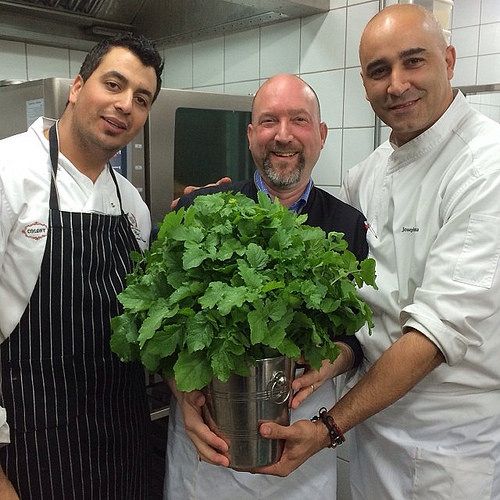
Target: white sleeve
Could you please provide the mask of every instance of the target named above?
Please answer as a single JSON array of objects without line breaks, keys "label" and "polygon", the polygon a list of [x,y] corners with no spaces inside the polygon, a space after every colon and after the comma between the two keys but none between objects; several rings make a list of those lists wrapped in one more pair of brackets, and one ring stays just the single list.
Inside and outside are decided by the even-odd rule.
[{"label": "white sleeve", "polygon": [[10,439],[9,428],[7,421],[6,412],[4,408],[0,406],[0,447],[10,443]]},{"label": "white sleeve", "polygon": [[3,182],[1,175],[0,176],[0,273],[2,268],[8,239],[12,225],[13,221],[13,213],[11,208],[7,200]]},{"label": "white sleeve", "polygon": [[[467,186],[460,189],[454,185],[448,190],[451,194],[444,196],[442,215],[444,221],[426,259],[423,281],[416,291],[413,303],[403,308],[400,317],[403,329],[413,328],[422,332],[436,344],[444,354],[449,365],[457,364],[463,359],[470,346],[489,346],[492,342],[500,347],[497,340],[498,300],[500,293],[500,274],[498,270],[500,259],[500,209],[498,203],[498,194],[500,190],[500,172],[495,170],[486,174],[470,178]],[[498,352],[494,348],[488,352]]]}]

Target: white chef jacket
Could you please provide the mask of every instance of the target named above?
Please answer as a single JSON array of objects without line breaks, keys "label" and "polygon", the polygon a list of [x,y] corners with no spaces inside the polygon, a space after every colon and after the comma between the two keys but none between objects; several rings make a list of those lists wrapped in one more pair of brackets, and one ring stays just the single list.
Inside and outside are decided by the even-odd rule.
[{"label": "white chef jacket", "polygon": [[[25,132],[0,141],[0,342],[8,337],[19,321],[28,303],[38,277],[45,248],[49,210],[49,198],[51,171],[48,140],[43,136],[43,130],[51,126],[54,121],[40,118]],[[120,215],[120,205],[113,180],[108,168],[104,169],[94,183],[60,153],[56,181],[60,210],[89,213],[95,212],[111,215]],[[151,227],[149,211],[136,189],[123,177],[116,172],[116,178],[119,188],[124,212],[128,214],[132,229],[142,250],[147,247]]]},{"label": "white chef jacket", "polygon": [[[278,500],[335,500],[337,480],[337,455],[335,449],[326,448],[311,457],[287,477],[280,477],[236,471],[229,468],[213,465],[199,460],[196,449],[186,433],[181,411],[174,397],[171,403],[168,433],[166,461],[166,471],[163,500],[255,500],[259,499]],[[326,381],[316,390],[295,410],[291,410],[291,423],[303,419],[310,419],[322,407],[331,408],[336,400],[335,383],[332,379]]]},{"label": "white chef jacket", "polygon": [[500,497],[500,267],[500,126],[472,109],[459,91],[448,110],[432,127],[411,141],[398,148],[386,142],[347,174],[343,188],[344,199],[365,214],[369,228],[367,235],[371,257],[376,258],[378,291],[364,286],[360,292],[373,309],[375,325],[372,335],[358,334],[365,356],[360,372],[364,373],[405,330],[416,329],[433,341],[444,355],[446,362],[434,370],[400,400],[355,428],[352,436],[351,463],[353,498],[413,499],[444,498],[480,500]]},{"label": "white chef jacket", "polygon": [[[51,168],[48,140],[43,136],[43,130],[54,124],[52,120],[40,118],[25,132],[0,141],[0,343],[7,338],[18,323],[29,301],[38,277],[45,248],[49,210],[49,199]],[[120,215],[120,205],[113,180],[108,169],[104,169],[95,183],[76,169],[68,159],[59,153],[59,165],[56,179],[60,210],[85,213],[97,212],[109,215]],[[149,210],[134,187],[123,177],[117,173],[116,178],[119,188],[124,212],[128,214],[132,229],[141,248],[147,248],[151,227]],[[0,407],[0,445],[10,442],[9,432],[4,409]]]}]

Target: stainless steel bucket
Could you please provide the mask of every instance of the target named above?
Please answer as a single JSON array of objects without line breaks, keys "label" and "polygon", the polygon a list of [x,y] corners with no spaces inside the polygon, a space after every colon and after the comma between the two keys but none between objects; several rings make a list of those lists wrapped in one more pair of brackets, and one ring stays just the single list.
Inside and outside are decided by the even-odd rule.
[{"label": "stainless steel bucket", "polygon": [[206,401],[204,408],[205,420],[211,429],[228,443],[230,467],[242,470],[271,464],[279,460],[284,446],[284,441],[266,439],[261,437],[258,431],[259,425],[265,421],[271,421],[288,426],[290,417],[289,404],[294,362],[286,357],[259,359],[248,377],[234,375],[225,383],[215,380],[205,389]]}]

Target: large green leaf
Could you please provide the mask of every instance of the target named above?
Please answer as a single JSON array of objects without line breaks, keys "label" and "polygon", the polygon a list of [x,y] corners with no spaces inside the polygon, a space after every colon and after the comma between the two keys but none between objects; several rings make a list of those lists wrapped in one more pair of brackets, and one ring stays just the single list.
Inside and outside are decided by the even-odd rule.
[{"label": "large green leaf", "polygon": [[112,318],[111,323],[112,333],[110,342],[112,351],[118,355],[123,361],[131,361],[136,359],[137,353],[137,348],[136,348],[138,332],[134,318],[129,314],[125,314]]},{"label": "large green leaf", "polygon": [[167,317],[171,317],[176,314],[179,306],[173,306],[177,309],[170,310],[167,299],[161,297],[150,307],[148,315],[144,320],[139,330],[139,334],[138,338],[140,346],[142,347],[146,341],[152,337],[161,325],[163,320]]},{"label": "large green leaf", "polygon": [[197,389],[201,389],[209,384],[212,379],[213,375],[212,369],[210,363],[202,352],[198,351],[191,353],[182,350],[179,354],[178,359],[174,366],[175,378],[178,390],[183,391],[192,391]]},{"label": "large green leaf", "polygon": [[213,327],[211,323],[207,321],[203,314],[200,312],[186,321],[186,341],[189,352],[194,352],[209,347],[213,339],[214,333]]},{"label": "large green leaf", "polygon": [[150,287],[138,284],[133,284],[127,287],[117,296],[121,304],[132,313],[137,313],[143,311],[147,311],[155,301],[156,298],[152,292]]}]

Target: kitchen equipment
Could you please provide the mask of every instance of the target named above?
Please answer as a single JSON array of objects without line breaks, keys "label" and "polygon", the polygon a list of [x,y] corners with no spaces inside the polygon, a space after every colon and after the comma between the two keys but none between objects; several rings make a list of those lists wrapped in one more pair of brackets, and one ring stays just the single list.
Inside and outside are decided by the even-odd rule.
[{"label": "kitchen equipment", "polygon": [[[172,199],[179,196],[186,185],[203,185],[228,175],[235,181],[250,178],[253,172],[253,163],[246,140],[246,129],[250,119],[252,96],[240,96],[162,88],[153,106],[146,124],[136,137],[111,160],[112,166],[131,181],[151,209],[153,224],[161,221],[170,207]],[[0,87],[0,109],[2,113],[0,124],[0,139],[24,131],[40,116],[59,118],[65,108],[72,79],[49,78]]]}]

